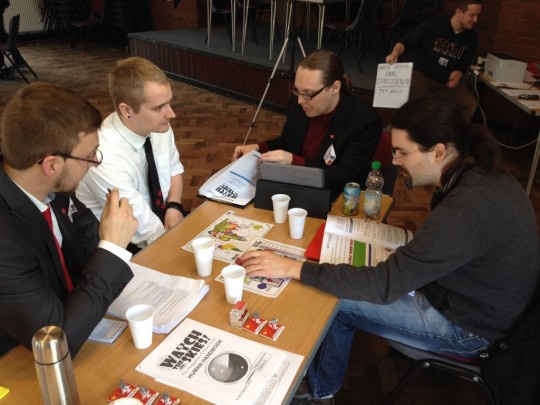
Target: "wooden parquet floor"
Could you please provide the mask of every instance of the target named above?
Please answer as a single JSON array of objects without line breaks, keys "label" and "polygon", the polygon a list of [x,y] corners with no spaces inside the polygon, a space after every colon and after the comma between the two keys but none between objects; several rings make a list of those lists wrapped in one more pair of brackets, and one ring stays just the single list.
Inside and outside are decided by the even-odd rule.
[{"label": "wooden parquet floor", "polygon": [[[256,110],[256,105],[248,104],[179,82],[172,82],[174,98],[172,105],[178,117],[172,122],[185,171],[184,205],[191,210],[204,201],[197,196],[198,189],[209,176],[229,163],[234,146],[242,143]],[[62,84],[79,92],[90,100],[105,116],[113,110],[107,90],[106,75],[117,59],[127,57],[124,49],[91,44],[86,53],[80,47],[73,49],[66,43],[59,43],[57,39],[21,40],[18,48],[39,76],[40,80]],[[403,370],[404,359],[398,355],[389,357],[388,348],[379,338],[359,332],[353,348],[348,375],[338,398],[337,404],[378,404],[396,383]],[[402,397],[400,404],[483,404],[480,392],[473,384],[465,381],[425,373]],[[396,205],[388,220],[390,224],[416,230],[428,211],[431,192],[430,188],[406,189],[399,177],[394,194]],[[261,109],[250,137],[250,141],[264,140],[279,133],[284,122],[284,115]],[[11,95],[25,84],[19,76],[9,81],[0,81],[0,114]],[[523,159],[519,157],[509,160],[513,173],[525,184],[529,170],[523,163]],[[540,194],[537,186],[531,195],[537,214],[540,210]]]}]

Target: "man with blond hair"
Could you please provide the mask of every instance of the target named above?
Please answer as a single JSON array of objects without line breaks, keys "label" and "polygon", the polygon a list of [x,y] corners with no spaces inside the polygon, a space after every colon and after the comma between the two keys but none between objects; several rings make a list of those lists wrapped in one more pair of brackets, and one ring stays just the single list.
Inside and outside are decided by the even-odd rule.
[{"label": "man with blond hair", "polygon": [[[172,92],[170,83],[164,72],[148,60],[137,57],[131,57],[118,62],[109,74],[108,80],[109,90],[115,109],[105,120],[99,132],[100,146],[104,156],[103,164],[89,171],[77,189],[77,195],[99,218],[105,203],[105,196],[108,188],[118,188],[121,196],[127,198],[133,207],[135,217],[139,222],[139,227],[133,238],[130,250],[136,252],[159,237],[167,230],[183,220],[183,207],[181,203],[183,184],[182,175],[184,168],[180,161],[173,132],[168,121],[176,117],[171,106]],[[152,171],[157,177],[152,185]]]},{"label": "man with blond hair", "polygon": [[71,355],[75,356],[110,305],[133,276],[127,262],[132,258],[126,248],[138,225],[127,199],[119,199],[117,189],[107,194],[101,222],[75,197],[74,189],[90,167],[100,165],[102,158],[98,146],[97,130],[101,124],[101,116],[98,110],[77,93],[56,85],[38,82],[27,86],[18,91],[7,105],[2,116],[2,131],[0,163],[0,355],[19,343],[30,349],[34,332],[45,326],[59,326],[65,331]]}]

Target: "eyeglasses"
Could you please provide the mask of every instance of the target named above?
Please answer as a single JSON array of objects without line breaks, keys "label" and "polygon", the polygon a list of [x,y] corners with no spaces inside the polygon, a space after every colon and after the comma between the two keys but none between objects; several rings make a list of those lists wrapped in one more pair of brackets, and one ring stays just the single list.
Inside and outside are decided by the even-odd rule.
[{"label": "eyeglasses", "polygon": [[421,149],[417,149],[413,151],[407,152],[402,151],[401,149],[397,149],[393,148],[391,152],[392,157],[395,159],[401,159],[411,154],[420,150]]},{"label": "eyeglasses", "polygon": [[324,87],[319,90],[315,92],[310,94],[306,93],[300,93],[296,87],[292,87],[291,89],[291,93],[295,96],[297,97],[301,97],[305,100],[310,101],[315,97],[321,93],[328,85],[325,85]]},{"label": "eyeglasses", "polygon": [[[102,163],[103,159],[103,157],[102,152],[98,149],[96,148],[93,156],[97,159],[91,159],[74,156],[65,153],[59,152],[52,153],[47,156],[57,156],[62,157],[65,159],[71,159],[93,164],[93,165],[98,166]],[[42,164],[45,158],[42,158],[41,160],[36,163],[41,164]]]}]

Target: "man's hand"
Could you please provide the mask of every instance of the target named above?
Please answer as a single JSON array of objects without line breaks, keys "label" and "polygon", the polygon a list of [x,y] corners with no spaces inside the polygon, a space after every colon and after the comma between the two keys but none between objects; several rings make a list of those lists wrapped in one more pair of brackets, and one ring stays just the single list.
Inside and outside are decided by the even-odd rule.
[{"label": "man's hand", "polygon": [[397,63],[399,58],[405,51],[405,47],[401,42],[397,42],[392,51],[386,58],[386,63],[390,64]]},{"label": "man's hand", "polygon": [[399,56],[397,53],[393,52],[387,56],[385,61],[389,64],[397,63],[398,61]]},{"label": "man's hand", "polygon": [[302,266],[302,262],[284,257],[268,251],[256,250],[252,250],[245,253],[237,259],[237,263],[243,266],[246,270],[249,277],[289,278],[300,279],[300,275]]},{"label": "man's hand", "polygon": [[133,209],[126,198],[119,199],[119,193],[116,188],[106,195],[107,197],[101,218],[99,230],[100,239],[113,243],[124,248],[128,245],[139,225],[137,220],[133,215]]},{"label": "man's hand", "polygon": [[251,144],[247,145],[240,145],[235,147],[231,160],[232,161],[234,161],[253,150],[258,150],[259,147],[258,144]]},{"label": "man's hand", "polygon": [[267,152],[262,154],[260,159],[263,161],[284,164],[288,164],[288,165],[292,164],[293,154],[289,152],[279,149],[281,150],[275,150]]},{"label": "man's hand", "polygon": [[174,208],[171,208],[166,210],[164,220],[164,226],[166,230],[170,229],[183,220],[184,218],[183,214],[178,210]]},{"label": "man's hand", "polygon": [[460,71],[452,71],[449,76],[449,79],[446,85],[449,88],[455,88],[459,83],[463,75],[464,74]]}]

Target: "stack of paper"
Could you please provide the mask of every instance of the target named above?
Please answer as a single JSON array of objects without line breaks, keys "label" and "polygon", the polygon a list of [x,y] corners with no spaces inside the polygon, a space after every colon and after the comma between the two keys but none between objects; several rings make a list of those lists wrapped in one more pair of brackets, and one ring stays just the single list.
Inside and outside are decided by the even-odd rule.
[{"label": "stack of paper", "polygon": [[181,325],[177,328],[151,353],[137,366],[137,370],[154,378],[158,381],[191,393],[215,404],[281,404],[302,361],[302,356],[284,351],[231,334],[187,318]]},{"label": "stack of paper", "polygon": [[111,305],[108,310],[108,314],[125,320],[125,313],[131,306],[139,304],[147,304],[153,306],[155,311],[154,318],[154,333],[167,334],[189,314],[208,292],[209,288],[202,280],[198,280],[165,274],[130,262],[134,277]]}]

